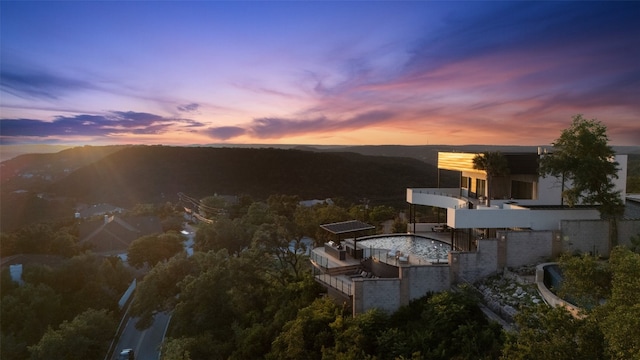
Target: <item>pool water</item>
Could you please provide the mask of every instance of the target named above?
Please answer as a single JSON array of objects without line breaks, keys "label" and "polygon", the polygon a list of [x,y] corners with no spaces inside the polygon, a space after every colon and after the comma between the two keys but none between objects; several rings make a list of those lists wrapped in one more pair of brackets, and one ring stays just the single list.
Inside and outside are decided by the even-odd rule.
[{"label": "pool water", "polygon": [[384,249],[388,251],[400,251],[403,255],[416,256],[430,262],[448,262],[448,254],[451,250],[451,245],[436,240],[414,235],[389,235],[387,236],[375,237],[358,240],[358,247],[365,249],[365,254],[371,249]]}]

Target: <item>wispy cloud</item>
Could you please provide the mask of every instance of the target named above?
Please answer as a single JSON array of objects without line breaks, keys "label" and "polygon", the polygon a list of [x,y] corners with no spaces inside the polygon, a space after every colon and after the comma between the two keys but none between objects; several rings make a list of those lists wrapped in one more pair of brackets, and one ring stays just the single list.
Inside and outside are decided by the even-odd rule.
[{"label": "wispy cloud", "polygon": [[0,86],[2,90],[15,96],[23,98],[33,98],[58,99],[69,92],[95,89],[95,86],[88,82],[55,74],[50,72],[39,70],[31,70],[27,71],[14,69],[8,69],[4,65],[0,70]]},{"label": "wispy cloud", "polygon": [[295,119],[271,117],[255,119],[245,126],[229,127],[218,127],[210,128],[207,132],[212,138],[222,140],[228,140],[239,136],[248,134],[256,138],[263,139],[279,139],[284,137],[315,133],[356,130],[379,123],[383,123],[393,118],[395,114],[384,111],[371,111],[343,119],[330,119],[326,117],[318,117],[311,119]]},{"label": "wispy cloud", "polygon": [[190,103],[188,104],[178,105],[177,108],[180,112],[192,113],[197,112],[200,106],[199,104],[195,103]]},{"label": "wispy cloud", "polygon": [[[618,140],[640,131],[636,121],[640,114],[640,44],[637,2],[406,2],[394,7],[385,3],[346,5],[327,12],[296,12],[297,5],[284,4],[301,24],[293,34],[273,25],[285,18],[260,18],[260,27],[232,11],[228,22],[216,22],[214,30],[205,20],[211,5],[221,14],[234,5],[203,2],[181,24],[181,31],[169,33],[175,44],[195,44],[177,51],[169,46],[165,29],[143,32],[133,41],[127,36],[113,37],[115,29],[99,32],[106,46],[83,58],[85,38],[60,30],[70,41],[60,41],[61,37],[42,39],[23,31],[32,15],[28,6],[17,3],[10,5],[23,10],[6,33],[23,35],[6,37],[2,47],[19,51],[4,51],[0,78],[2,109],[8,119],[0,120],[2,141],[23,136],[43,138],[75,134],[148,141],[207,141],[211,139],[248,142],[287,141],[286,137],[347,140],[363,134],[376,143],[385,143],[384,135],[401,132],[414,144],[427,137],[446,142],[550,142],[577,112],[604,120]],[[59,11],[45,19],[53,23],[71,14]],[[148,27],[150,16],[131,25]],[[103,109],[138,109],[134,111],[107,111]],[[364,10],[372,16],[354,16]],[[57,56],[46,57],[55,48]],[[29,61],[14,61],[20,55]],[[103,24],[114,23],[107,16]],[[322,3],[312,4],[325,10]],[[84,7],[74,3],[69,8]],[[332,27],[324,25],[331,19]]]},{"label": "wispy cloud", "polygon": [[90,115],[86,114],[73,116],[60,116],[49,122],[33,119],[0,119],[0,133],[4,141],[13,137],[41,137],[64,136],[112,136],[120,134],[154,134],[165,133],[172,129],[183,127],[184,128],[202,126],[199,122],[187,119],[166,118],[155,114],[129,111],[114,111],[99,115]]},{"label": "wispy cloud", "polygon": [[221,140],[228,140],[245,134],[247,130],[241,127],[233,126],[223,126],[219,127],[210,128],[205,131],[207,135],[214,139]]}]

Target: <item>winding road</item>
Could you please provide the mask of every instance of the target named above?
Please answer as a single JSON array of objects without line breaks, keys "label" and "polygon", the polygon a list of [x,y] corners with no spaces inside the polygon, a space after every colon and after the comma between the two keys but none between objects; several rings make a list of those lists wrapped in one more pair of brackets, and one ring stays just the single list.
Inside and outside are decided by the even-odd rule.
[{"label": "winding road", "polygon": [[111,359],[117,360],[119,352],[123,349],[132,348],[135,352],[135,360],[156,360],[160,359],[160,351],[164,336],[170,320],[170,315],[166,313],[157,313],[154,317],[153,323],[149,328],[142,330],[136,330],[135,325],[139,318],[128,318]]}]

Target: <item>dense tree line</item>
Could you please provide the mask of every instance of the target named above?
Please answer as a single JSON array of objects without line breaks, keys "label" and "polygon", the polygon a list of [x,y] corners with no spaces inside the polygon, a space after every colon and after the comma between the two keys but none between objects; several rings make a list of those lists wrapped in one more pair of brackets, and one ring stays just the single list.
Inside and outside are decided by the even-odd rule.
[{"label": "dense tree line", "polygon": [[[94,358],[98,354],[106,354],[109,342],[115,333],[116,315],[118,311],[118,301],[132,279],[132,275],[119,258],[113,257],[103,258],[87,252],[62,261],[59,265],[53,266],[31,264],[24,267],[23,277],[24,284],[20,286],[11,280],[8,270],[2,272],[2,288],[0,301],[1,337],[0,358],[5,359],[79,359]],[[105,328],[96,328],[104,324]]]},{"label": "dense tree line", "polygon": [[[502,340],[501,329],[484,318],[475,301],[469,294],[449,292],[426,296],[393,315],[375,311],[352,318],[349,304],[337,304],[326,296],[317,297],[325,291],[312,279],[306,252],[308,244],[304,238],[324,239],[328,235],[320,229],[320,224],[348,220],[356,213],[366,221],[395,216],[385,206],[373,206],[365,212],[362,203],[347,208],[326,204],[309,207],[301,206],[298,196],[276,195],[263,202],[254,202],[238,217],[229,216],[233,211],[211,212],[209,216],[216,216],[214,224],[199,223],[195,239],[195,252],[191,258],[181,253],[166,261],[158,262],[139,285],[131,312],[141,317],[139,327],[147,326],[157,311],[173,311],[170,330],[162,352],[164,359],[359,359],[429,358],[438,359],[465,358],[495,358],[500,351]],[[224,206],[219,202],[209,199],[206,203]]]},{"label": "dense tree line", "polygon": [[246,194],[263,201],[272,194],[298,195],[306,199],[336,197],[345,197],[351,200],[367,197],[394,203],[403,202],[406,186],[435,186],[436,172],[435,167],[415,159],[365,156],[352,153],[326,153],[307,151],[266,148],[258,149],[238,148],[142,146],[130,146],[83,167],[54,183],[48,190],[62,196],[77,198],[92,202],[109,202],[127,207],[139,203],[174,201],[177,193],[184,192],[199,197],[215,193],[228,194]]},{"label": "dense tree line", "polygon": [[[486,320],[472,295],[464,291],[429,294],[392,314],[373,310],[353,318],[348,304],[339,304],[322,295],[325,291],[312,279],[306,252],[309,238],[319,242],[329,239],[319,224],[352,219],[355,213],[364,221],[384,218],[392,212],[384,206],[371,205],[367,212],[362,203],[346,207],[327,204],[303,207],[296,196],[277,195],[264,202],[242,202],[233,205],[218,203],[224,210],[211,215],[216,219],[213,224],[197,223],[194,255],[189,257],[181,248],[182,235],[172,232],[140,238],[131,245],[128,251],[133,263],[151,269],[139,284],[132,311],[141,318],[140,327],[149,326],[154,312],[172,311],[171,327],[162,350],[163,359],[493,359],[570,359],[578,357],[595,359],[632,358],[638,356],[638,344],[628,337],[639,329],[633,319],[639,318],[637,285],[638,254],[618,248],[606,264],[589,257],[568,257],[562,260],[574,295],[580,298],[580,288],[591,294],[595,288],[608,302],[597,306],[585,318],[574,318],[565,311],[543,306],[524,309],[516,316],[519,332],[508,334]],[[54,354],[59,358],[86,358],[105,353],[111,334],[103,328],[114,326],[117,300],[131,280],[131,274],[118,258],[98,258],[88,252],[70,258],[58,267],[34,266],[25,269],[23,287],[12,283],[4,271],[2,282],[2,359],[41,359]],[[139,206],[137,211],[149,211],[149,206]],[[583,285],[573,279],[589,280]]]},{"label": "dense tree line", "polygon": [[598,260],[589,255],[563,257],[560,262],[564,277],[562,288],[558,289],[560,294],[571,299],[582,308],[581,314],[575,317],[562,307],[552,308],[545,305],[524,309],[515,317],[520,332],[509,335],[503,353],[503,359],[541,359],[640,359],[640,254],[623,247],[617,247],[607,261]]}]

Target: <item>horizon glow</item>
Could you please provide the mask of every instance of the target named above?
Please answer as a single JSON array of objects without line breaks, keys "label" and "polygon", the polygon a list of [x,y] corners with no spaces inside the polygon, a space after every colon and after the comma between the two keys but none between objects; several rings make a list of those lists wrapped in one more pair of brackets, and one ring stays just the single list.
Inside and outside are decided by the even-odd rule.
[{"label": "horizon glow", "polygon": [[25,144],[67,144],[71,145],[144,144],[187,145],[201,144],[418,145],[442,144],[543,145],[554,142],[576,114],[603,122],[612,145],[640,145],[640,2],[255,2],[45,2],[1,1],[0,10],[0,145]]}]

